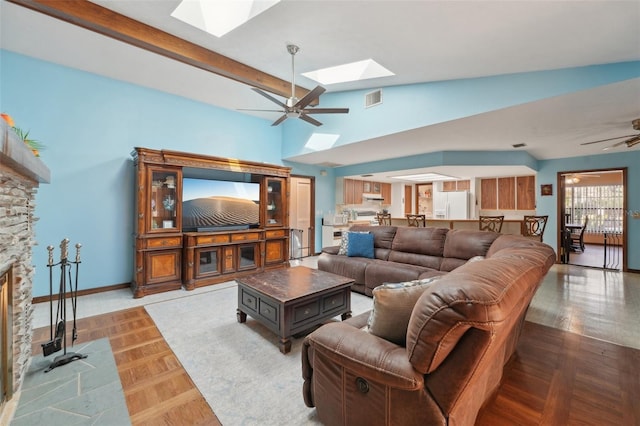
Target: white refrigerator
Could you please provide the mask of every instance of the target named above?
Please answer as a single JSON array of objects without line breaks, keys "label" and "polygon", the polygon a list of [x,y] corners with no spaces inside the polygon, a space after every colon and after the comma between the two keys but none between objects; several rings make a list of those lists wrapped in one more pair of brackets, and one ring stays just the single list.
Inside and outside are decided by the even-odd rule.
[{"label": "white refrigerator", "polygon": [[436,191],[433,195],[433,199],[434,219],[468,219],[469,215],[470,195],[469,191],[464,191],[442,192]]}]

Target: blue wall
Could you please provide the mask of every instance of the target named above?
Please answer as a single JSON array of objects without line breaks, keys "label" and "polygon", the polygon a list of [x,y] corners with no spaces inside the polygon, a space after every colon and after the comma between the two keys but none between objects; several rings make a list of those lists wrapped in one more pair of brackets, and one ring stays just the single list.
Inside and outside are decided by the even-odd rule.
[{"label": "blue wall", "polygon": [[134,170],[130,154],[135,146],[175,150],[280,164],[281,129],[271,127],[267,121],[160,92],[37,60],[5,51],[0,51],[2,92],[0,110],[11,114],[17,126],[30,131],[30,135],[46,146],[40,155],[52,174],[52,183],[41,185],[36,198],[36,215],[40,218],[35,228],[38,245],[33,249],[36,271],[33,294],[39,296],[49,294],[46,245],[55,245],[56,260],[59,255],[58,244],[67,236],[72,244],[83,243],[80,288],[91,288],[131,282],[133,264]]},{"label": "blue wall", "polygon": [[[335,177],[350,174],[406,168],[409,161],[432,164],[473,164],[485,157],[508,164],[524,164],[539,172],[538,183],[556,183],[556,171],[618,167],[629,167],[629,210],[640,210],[640,194],[634,184],[640,177],[640,152],[548,161],[538,161],[528,155],[445,152],[327,170],[326,176],[321,176],[319,167],[287,162],[282,159],[305,151],[304,144],[313,128],[296,120],[288,120],[283,126],[271,127],[271,122],[157,91],[41,61],[0,49],[0,110],[13,116],[17,124],[46,146],[40,155],[52,173],[52,182],[41,186],[36,197],[36,234],[39,245],[34,250],[35,277],[34,296],[49,294],[46,245],[58,246],[63,237],[83,244],[80,288],[92,288],[130,282],[133,265],[134,172],[130,152],[137,146],[199,153],[292,166],[294,174],[316,176],[316,251],[321,245],[321,215],[335,208]],[[504,93],[516,93],[519,84],[532,78],[542,81],[548,90],[545,95],[528,90],[516,99],[504,98],[480,105],[463,102],[471,110],[455,111],[452,104],[445,116],[406,116],[402,107],[386,110],[384,119],[374,120],[359,114],[363,92],[326,94],[322,106],[356,106],[349,115],[349,126],[341,115],[323,115],[323,133],[342,133],[338,145],[424,125],[426,121],[438,121],[516,103],[626,78],[637,72],[639,63],[580,68],[572,76],[569,71],[505,77],[509,89],[500,89]],[[425,93],[442,97],[457,84],[460,96],[473,85],[472,98],[483,93],[479,80],[485,80],[486,88],[499,89],[499,81],[493,78],[429,85],[395,87],[404,102],[417,102],[423,112],[435,108],[424,103]],[[629,268],[640,269],[640,221],[630,219]],[[537,199],[538,211],[551,217],[547,242],[555,247],[556,195]],[[395,103],[385,97],[385,108],[391,108]],[[405,121],[398,123],[397,110]]]}]

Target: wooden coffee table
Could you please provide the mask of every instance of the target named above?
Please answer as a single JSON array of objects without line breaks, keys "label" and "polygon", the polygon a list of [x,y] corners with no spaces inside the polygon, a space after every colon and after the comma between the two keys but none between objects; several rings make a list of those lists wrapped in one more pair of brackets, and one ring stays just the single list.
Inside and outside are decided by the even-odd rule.
[{"label": "wooden coffee table", "polygon": [[316,326],[338,315],[344,320],[351,317],[351,287],[353,280],[342,276],[301,266],[291,268],[277,269],[235,279],[238,284],[238,300],[237,321],[244,324],[247,314],[267,327],[278,335],[280,351],[286,354],[291,350],[291,336]]}]

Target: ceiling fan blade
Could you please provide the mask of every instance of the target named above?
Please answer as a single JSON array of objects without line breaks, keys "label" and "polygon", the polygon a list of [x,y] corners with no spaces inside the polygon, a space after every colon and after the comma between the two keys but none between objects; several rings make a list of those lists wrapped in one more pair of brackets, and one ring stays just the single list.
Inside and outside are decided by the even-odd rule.
[{"label": "ceiling fan blade", "polygon": [[235,110],[242,111],[246,111],[265,112],[279,112],[281,113],[285,111],[281,110],[276,110],[258,109],[249,109],[239,108]]},{"label": "ceiling fan blade", "polygon": [[305,121],[316,126],[321,126],[322,124],[322,123],[309,116],[304,113],[301,113],[299,117],[300,119]]},{"label": "ceiling fan blade", "polygon": [[304,109],[303,112],[307,114],[317,114],[336,113],[347,113],[349,112],[349,108],[310,108],[308,109]]},{"label": "ceiling fan blade", "polygon": [[272,122],[272,126],[276,126],[283,122],[284,121],[288,118],[287,114],[284,114],[279,118],[273,123]]},{"label": "ceiling fan blade", "polygon": [[587,145],[604,142],[613,140],[625,138],[639,136],[637,135],[626,135],[622,136],[604,139],[582,143],[579,145]]},{"label": "ceiling fan blade", "polygon": [[279,100],[273,97],[267,93],[257,88],[251,88],[252,90],[266,98],[282,107],[286,110],[287,108],[286,104],[285,104]]},{"label": "ceiling fan blade", "polygon": [[305,107],[327,90],[321,86],[317,86],[309,92],[293,106],[300,109],[306,108]]}]

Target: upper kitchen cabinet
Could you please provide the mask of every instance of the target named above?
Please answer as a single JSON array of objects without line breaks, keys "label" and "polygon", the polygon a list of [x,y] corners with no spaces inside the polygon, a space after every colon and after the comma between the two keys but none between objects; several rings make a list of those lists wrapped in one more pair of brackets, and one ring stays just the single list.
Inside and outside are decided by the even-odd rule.
[{"label": "upper kitchen cabinet", "polygon": [[484,210],[535,210],[535,176],[519,176],[517,177],[485,178],[481,180],[480,208]]},{"label": "upper kitchen cabinet", "polygon": [[381,188],[381,198],[383,198],[383,203],[387,205],[393,204],[392,203],[392,185],[389,183],[382,183],[380,184]]}]

